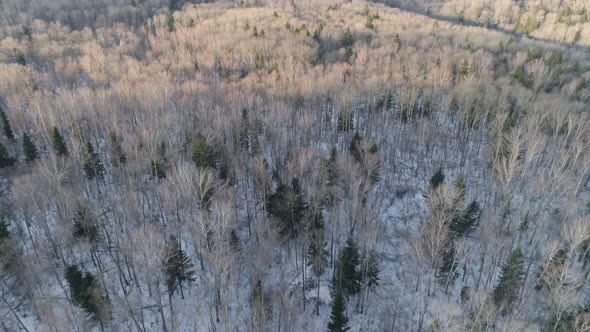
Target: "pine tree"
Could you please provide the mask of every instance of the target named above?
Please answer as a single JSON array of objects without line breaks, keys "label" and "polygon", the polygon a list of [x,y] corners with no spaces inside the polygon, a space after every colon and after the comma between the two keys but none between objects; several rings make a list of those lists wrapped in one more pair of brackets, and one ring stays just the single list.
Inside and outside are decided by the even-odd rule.
[{"label": "pine tree", "polygon": [[440,321],[437,319],[435,319],[429,329],[428,332],[441,332],[442,330],[440,325]]},{"label": "pine tree", "polygon": [[298,234],[301,222],[303,219],[308,209],[308,206],[300,187],[298,178],[292,178],[291,187],[284,184],[279,184],[275,193],[268,196],[267,203],[267,209],[268,213],[278,218],[281,223],[281,227],[280,232],[282,236],[294,237]]},{"label": "pine tree", "polygon": [[337,150],[335,146],[333,146],[331,150],[330,157],[328,160],[327,165],[327,173],[328,171],[327,177],[328,185],[332,186],[336,184],[338,180],[338,155]]},{"label": "pine tree", "polygon": [[495,304],[503,309],[504,313],[508,312],[512,307],[514,303],[518,300],[520,285],[524,276],[524,260],[522,252],[520,248],[516,248],[511,254],[506,263],[503,267],[498,285],[497,285],[493,291],[493,299]]},{"label": "pine tree", "polygon": [[125,164],[127,160],[126,155],[123,150],[120,143],[119,142],[115,133],[111,131],[110,135],[111,151],[111,162],[115,168],[123,165]]},{"label": "pine tree", "polygon": [[167,28],[168,32],[172,33],[172,32],[176,31],[175,26],[175,20],[172,12],[168,12],[166,20]]},{"label": "pine tree", "polygon": [[464,198],[465,194],[466,186],[465,188],[464,178],[461,174],[457,179],[455,185],[455,189],[457,193],[458,199],[458,201],[462,202]]},{"label": "pine tree", "polygon": [[[370,170],[369,174],[372,182],[374,183],[378,182],[381,178],[380,179],[381,169],[381,164],[379,160],[378,159],[378,163],[374,166],[376,166],[374,169]],[[367,152],[371,155],[378,155],[379,151],[379,146],[378,148],[377,144],[372,144]]]},{"label": "pine tree", "polygon": [[314,216],[310,226],[310,243],[308,248],[307,257],[308,255],[307,265],[312,267],[312,271],[316,278],[316,288],[317,292],[316,303],[316,315],[319,316],[320,296],[320,278],[328,262],[328,252],[326,248],[326,243],[324,239],[324,226],[321,211],[318,211]]},{"label": "pine tree", "polygon": [[364,283],[369,290],[373,291],[379,284],[379,280],[380,280],[379,276],[380,270],[376,251],[372,249],[369,252],[365,261],[363,265],[364,275]]},{"label": "pine tree", "polygon": [[96,296],[99,294],[97,285],[94,277],[90,272],[82,273],[76,265],[71,265],[65,268],[65,278],[69,284],[71,297],[73,302],[81,307],[90,315],[93,320],[101,320],[101,308],[106,300],[100,296]]},{"label": "pine tree", "polygon": [[250,305],[253,317],[256,317],[257,321],[254,324],[258,326],[263,325],[266,321],[272,317],[272,312],[271,299],[264,289],[262,281],[258,279],[255,284],[252,288],[250,298]]},{"label": "pine tree", "polygon": [[201,168],[205,168],[209,167],[214,168],[215,164],[212,151],[208,144],[207,140],[201,133],[197,133],[193,141],[192,146],[192,159],[196,166]]},{"label": "pine tree", "polygon": [[99,156],[95,151],[91,143],[88,141],[86,145],[86,150],[84,156],[83,169],[87,178],[90,179],[98,178],[99,179],[103,179],[105,173],[105,169]]},{"label": "pine tree", "polygon": [[397,51],[399,51],[401,49],[402,45],[401,39],[399,35],[400,34],[396,34],[394,37],[394,42],[397,46]]},{"label": "pine tree", "polygon": [[10,140],[13,141],[15,140],[14,132],[13,131],[8,118],[4,110],[0,106],[0,120],[1,122],[4,135]]},{"label": "pine tree", "polygon": [[342,47],[346,48],[348,47],[352,47],[354,43],[354,41],[350,28],[346,28],[348,29],[344,32],[342,39]]},{"label": "pine tree", "polygon": [[449,285],[456,279],[457,275],[458,262],[456,260],[456,250],[453,241],[449,241],[449,244],[443,253],[442,263],[439,269],[438,278],[440,283],[445,286],[445,291],[447,290]]},{"label": "pine tree", "polygon": [[357,294],[360,289],[361,274],[359,270],[360,260],[358,249],[352,237],[349,237],[347,241],[346,246],[340,253],[335,269],[333,284],[339,289],[341,289],[344,295],[349,296]]},{"label": "pine tree", "polygon": [[54,127],[53,130],[52,141],[54,149],[57,155],[62,156],[66,156],[68,155],[68,151],[64,138],[57,127]]},{"label": "pine tree", "polygon": [[471,69],[470,70],[470,65],[467,59],[465,59],[462,63],[460,68],[460,72],[462,76],[466,76],[470,73]]},{"label": "pine tree", "polygon": [[166,174],[164,166],[159,162],[157,161],[152,160],[151,162],[150,160],[150,174],[153,179],[157,179],[156,178],[160,180],[166,178]]},{"label": "pine tree", "polygon": [[461,302],[462,304],[466,302],[471,300],[471,288],[467,286],[463,286],[460,293]]},{"label": "pine tree", "polygon": [[282,223],[280,231],[281,235],[287,235],[294,236],[293,231],[296,226],[292,225],[293,221],[289,202],[293,200],[294,193],[290,187],[284,184],[279,184],[275,192],[268,196],[267,201],[267,212],[277,218]]},{"label": "pine tree", "polygon": [[9,167],[14,165],[16,161],[15,158],[10,157],[6,148],[0,142],[0,168]]},{"label": "pine tree", "polygon": [[27,64],[27,60],[25,56],[25,54],[20,51],[16,54],[15,58],[17,64],[21,66],[26,66]]},{"label": "pine tree", "polygon": [[350,153],[353,157],[358,163],[362,163],[362,157],[361,148],[362,150],[361,143],[362,139],[358,133],[357,131],[354,135],[349,146],[349,149]]},{"label": "pine tree", "polygon": [[348,331],[349,327],[347,326],[348,320],[345,311],[346,307],[342,290],[336,289],[333,294],[333,299],[330,320],[328,324],[328,332],[341,332]]},{"label": "pine tree", "polygon": [[429,182],[430,189],[435,189],[439,186],[445,182],[445,175],[441,168],[439,168],[431,178]]},{"label": "pine tree", "polygon": [[294,194],[294,201],[292,207],[292,225],[297,227],[302,221],[309,207],[303,194],[301,188],[300,183],[298,178],[293,178],[291,182],[291,186]]},{"label": "pine tree", "polygon": [[10,237],[10,233],[8,229],[9,224],[3,216],[1,217],[0,218],[0,243],[2,243],[2,242]]},{"label": "pine tree", "polygon": [[5,216],[0,216],[0,277],[2,277],[4,272],[12,266],[16,266],[18,263],[18,256],[16,253],[17,249],[14,242],[11,239],[11,235],[9,229],[9,222],[3,217]]},{"label": "pine tree", "polygon": [[321,43],[321,38],[320,33],[316,28],[313,33],[313,37],[312,37],[316,42]]},{"label": "pine tree", "polygon": [[156,158],[150,161],[150,174],[152,178],[160,180],[166,178],[167,172],[167,168],[166,145],[163,141],[158,148],[158,154]]},{"label": "pine tree", "polygon": [[325,249],[326,244],[324,240],[324,224],[321,213],[316,213],[312,222],[310,234],[310,243],[307,254],[308,256],[308,263],[312,268],[314,275],[319,276],[323,273],[328,261],[328,252],[326,248]]},{"label": "pine tree", "polygon": [[465,236],[469,234],[473,230],[475,226],[478,222],[481,214],[481,211],[478,203],[474,200],[467,207],[464,212],[459,213],[455,216],[453,218],[449,226],[450,234],[452,238],[457,238]]},{"label": "pine tree", "polygon": [[79,204],[76,208],[75,215],[74,213],[73,228],[74,228],[73,233],[74,237],[88,241],[90,243],[94,243],[98,240],[99,232],[98,223],[97,225],[96,219],[91,209],[85,206]]},{"label": "pine tree", "polygon": [[182,290],[182,282],[192,280],[193,271],[191,269],[191,263],[185,251],[182,249],[180,241],[172,235],[167,245],[166,255],[164,261],[164,271],[166,275],[166,283],[169,293],[172,295],[179,286],[180,288],[182,296],[184,298]]},{"label": "pine tree", "polygon": [[241,126],[239,136],[238,138],[239,142],[239,146],[240,146],[245,150],[250,152],[250,132],[249,113],[248,109],[244,108],[241,112]]},{"label": "pine tree", "polygon": [[34,143],[29,136],[25,133],[23,135],[23,149],[25,157],[25,160],[29,163],[31,163],[35,161],[35,160],[39,158],[39,156],[37,148]]}]

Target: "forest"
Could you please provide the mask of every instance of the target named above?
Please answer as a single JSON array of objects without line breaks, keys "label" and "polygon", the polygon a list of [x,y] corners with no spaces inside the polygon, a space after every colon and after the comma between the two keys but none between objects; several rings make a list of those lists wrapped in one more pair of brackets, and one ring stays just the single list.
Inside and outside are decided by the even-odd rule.
[{"label": "forest", "polygon": [[425,331],[517,331],[590,332],[590,20],[590,4],[583,0],[230,0],[208,1],[161,0],[0,0],[0,331],[167,331]]}]

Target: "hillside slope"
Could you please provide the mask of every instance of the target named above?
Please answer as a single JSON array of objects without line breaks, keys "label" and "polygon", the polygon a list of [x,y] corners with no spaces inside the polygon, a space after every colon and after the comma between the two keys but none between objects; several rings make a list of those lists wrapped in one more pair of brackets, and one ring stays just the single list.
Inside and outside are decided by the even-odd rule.
[{"label": "hillside slope", "polygon": [[589,325],[590,171],[590,55],[585,34],[576,47],[552,38],[520,35],[357,0],[338,2],[262,2],[187,4],[174,11],[158,3],[145,19],[104,16],[106,24],[79,28],[36,18],[23,31],[21,22],[7,25],[0,43],[0,174],[2,178],[0,196],[0,313],[4,330],[77,331],[322,331],[344,322],[354,331],[582,331]]}]

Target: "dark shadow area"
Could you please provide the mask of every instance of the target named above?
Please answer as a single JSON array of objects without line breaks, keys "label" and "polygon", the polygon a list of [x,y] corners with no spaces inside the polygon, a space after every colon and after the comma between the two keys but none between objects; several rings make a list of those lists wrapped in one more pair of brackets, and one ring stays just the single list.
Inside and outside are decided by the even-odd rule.
[{"label": "dark shadow area", "polygon": [[162,9],[175,10],[181,10],[184,5],[213,2],[216,0],[53,0],[46,2],[35,0],[0,0],[0,26],[15,25],[22,25],[25,32],[30,22],[38,19],[48,22],[58,22],[68,27],[72,30],[81,30],[87,27],[94,29],[113,25],[117,23],[123,23],[134,28],[140,27],[146,20]]}]

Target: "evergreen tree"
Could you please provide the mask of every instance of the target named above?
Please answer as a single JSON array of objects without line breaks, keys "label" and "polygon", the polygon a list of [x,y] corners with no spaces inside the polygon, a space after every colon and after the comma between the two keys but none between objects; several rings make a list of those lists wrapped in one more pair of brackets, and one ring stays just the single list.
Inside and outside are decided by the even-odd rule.
[{"label": "evergreen tree", "polygon": [[460,202],[462,202],[464,198],[465,194],[465,189],[466,191],[464,180],[464,178],[461,174],[457,179],[455,185],[455,189],[457,193],[459,203]]},{"label": "evergreen tree", "polygon": [[465,236],[470,233],[478,222],[481,214],[481,211],[478,203],[474,199],[468,206],[465,211],[460,213],[453,217],[449,227],[450,234],[452,238],[457,238]]},{"label": "evergreen tree", "polygon": [[90,315],[93,320],[101,320],[101,309],[102,305],[106,300],[100,296],[96,295],[100,292],[97,292],[98,288],[94,277],[90,272],[82,273],[76,265],[71,265],[65,268],[65,278],[69,284],[71,297],[73,302],[81,307]]},{"label": "evergreen tree", "polygon": [[502,308],[504,313],[512,309],[514,302],[518,300],[520,286],[524,276],[524,260],[522,252],[519,247],[512,252],[505,265],[503,266],[499,282],[493,291],[493,299],[495,304],[501,308]]},{"label": "evergreen tree", "polygon": [[111,131],[110,135],[111,151],[111,162],[115,168],[123,165],[127,162],[126,156],[119,142],[115,133]]},{"label": "evergreen tree", "polygon": [[99,230],[97,222],[95,217],[91,209],[85,206],[79,204],[76,208],[73,224],[73,233],[74,237],[85,240],[91,243],[95,243],[98,239],[99,234]]},{"label": "evergreen tree", "polygon": [[377,254],[372,248],[369,252],[365,261],[363,265],[364,275],[364,283],[369,290],[373,291],[379,284],[379,279],[380,281],[379,275],[380,271]]},{"label": "evergreen tree", "polygon": [[14,165],[16,161],[14,158],[10,157],[6,148],[0,142],[0,168],[9,167]]},{"label": "evergreen tree", "polygon": [[471,70],[470,65],[467,59],[465,59],[462,63],[460,68],[460,72],[462,76],[467,76],[470,72]]},{"label": "evergreen tree", "polygon": [[[373,170],[368,170],[366,171],[370,171],[370,177],[373,183],[379,182],[380,178],[381,168],[381,164],[379,160],[378,159],[378,164],[377,164],[375,169]],[[376,144],[372,144],[368,151],[369,155],[375,155],[379,153],[379,148]]]},{"label": "evergreen tree", "polygon": [[349,237],[347,241],[346,246],[340,253],[335,269],[333,284],[347,296],[356,295],[360,289],[361,274],[359,270],[360,261],[360,257],[357,246],[352,237]]},{"label": "evergreen tree", "polygon": [[326,244],[324,240],[324,224],[321,213],[316,213],[312,222],[310,234],[310,243],[307,254],[308,256],[308,263],[312,268],[314,275],[319,276],[323,273],[324,269],[327,264],[328,260],[328,252],[325,248]]},{"label": "evergreen tree", "polygon": [[156,178],[160,180],[166,178],[166,174],[164,166],[158,161],[156,161],[152,160],[151,162],[150,160],[150,174],[153,179],[157,179]]},{"label": "evergreen tree", "polygon": [[438,278],[440,283],[445,286],[445,291],[447,290],[449,285],[456,279],[457,275],[458,263],[456,260],[456,250],[452,239],[449,244],[443,253],[442,263],[439,269]]},{"label": "evergreen tree", "polygon": [[230,237],[229,241],[231,250],[233,253],[238,253],[240,250],[240,240],[235,230],[236,229],[232,229],[230,233]]},{"label": "evergreen tree", "polygon": [[261,280],[259,278],[253,287],[252,287],[250,299],[250,304],[253,316],[258,318],[258,324],[264,324],[264,322],[272,317],[272,313],[271,298],[265,291]]},{"label": "evergreen tree", "polygon": [[349,146],[349,149],[350,153],[357,162],[362,163],[362,155],[361,148],[362,150],[361,143],[362,139],[358,133],[357,131],[354,135]]},{"label": "evergreen tree", "polygon": [[401,39],[399,35],[400,34],[396,34],[394,37],[394,42],[397,46],[397,51],[399,51],[401,49],[402,45]]},{"label": "evergreen tree", "polygon": [[441,332],[442,330],[440,325],[440,321],[437,319],[435,319],[429,329],[428,332]]},{"label": "evergreen tree", "polygon": [[20,51],[16,54],[15,58],[17,64],[22,66],[26,66],[27,64],[27,60],[24,54]]},{"label": "evergreen tree", "polygon": [[471,300],[471,291],[470,287],[466,286],[463,286],[460,293],[461,302],[462,304],[466,302]]},{"label": "evergreen tree", "polygon": [[191,263],[185,251],[182,249],[180,241],[172,235],[167,245],[166,255],[164,261],[164,271],[166,275],[166,283],[169,293],[172,295],[179,286],[180,288],[183,299],[184,297],[182,290],[182,282],[192,280],[193,271],[191,269]]},{"label": "evergreen tree", "polygon": [[239,137],[238,138],[239,142],[239,146],[240,146],[245,150],[250,152],[250,132],[249,113],[248,109],[244,108],[241,112],[241,121]]},{"label": "evergreen tree", "polygon": [[4,134],[9,140],[14,141],[15,139],[14,133],[11,126],[8,118],[4,110],[0,106],[0,120],[2,125],[2,129]]},{"label": "evergreen tree", "polygon": [[52,141],[54,149],[57,155],[62,156],[66,156],[68,155],[68,151],[64,138],[56,126],[53,129]]},{"label": "evergreen tree", "polygon": [[176,31],[175,26],[175,21],[172,11],[168,12],[166,20],[167,28],[168,32],[172,33],[172,32]]},{"label": "evergreen tree", "polygon": [[150,160],[150,174],[152,178],[160,180],[166,178],[167,170],[167,162],[166,145],[163,141],[158,148],[158,154],[155,160]]},{"label": "evergreen tree", "polygon": [[321,43],[321,38],[320,33],[316,28],[313,33],[313,37],[312,37],[316,42]]},{"label": "evergreen tree", "polygon": [[342,47],[346,48],[348,47],[352,47],[354,43],[354,41],[350,28],[346,28],[348,29],[344,32],[342,39]]},{"label": "evergreen tree", "polygon": [[275,192],[268,196],[267,201],[267,210],[269,214],[274,216],[280,220],[283,224],[279,232],[284,235],[288,234],[294,236],[294,234],[291,234],[295,227],[292,223],[294,222],[292,216],[289,202],[293,200],[294,195],[292,189],[288,186],[284,184],[279,184]]},{"label": "evergreen tree", "polygon": [[217,167],[219,176],[219,180],[226,181],[231,184],[235,184],[235,179],[236,181],[235,175],[232,171],[233,169],[231,166],[232,161],[231,157],[227,151],[220,149],[217,154]]},{"label": "evergreen tree", "polygon": [[279,184],[276,192],[268,196],[267,203],[267,209],[268,213],[278,218],[282,225],[281,226],[280,233],[285,236],[294,237],[296,236],[299,230],[301,222],[306,214],[308,207],[299,185],[299,181],[296,177],[292,179],[291,187],[284,184]]},{"label": "evergreen tree", "polygon": [[0,277],[2,277],[4,272],[17,264],[18,264],[18,259],[17,250],[18,250],[14,241],[12,241],[11,236],[9,229],[9,223],[2,215],[0,218]]},{"label": "evergreen tree", "polygon": [[324,240],[324,226],[321,211],[318,211],[314,216],[310,226],[310,243],[308,248],[307,257],[308,255],[307,265],[312,267],[312,271],[316,278],[316,288],[317,292],[316,303],[316,315],[319,316],[320,294],[320,278],[328,262],[328,252],[326,248],[326,243]]},{"label": "evergreen tree", "polygon": [[0,243],[2,243],[2,242],[10,237],[10,233],[8,229],[9,224],[4,217],[0,217]]},{"label": "evergreen tree", "polygon": [[294,201],[292,206],[292,210],[293,220],[292,225],[296,225],[300,224],[304,217],[309,206],[306,201],[303,193],[301,189],[300,183],[298,178],[293,178],[291,181],[291,185],[294,195]]},{"label": "evergreen tree", "polygon": [[435,189],[439,186],[445,182],[445,175],[441,168],[439,168],[431,178],[429,182],[430,189]]},{"label": "evergreen tree", "polygon": [[201,134],[197,133],[193,141],[192,146],[192,159],[196,166],[201,168],[205,168],[209,167],[213,168],[215,166],[214,157],[212,150],[209,146],[206,138]]},{"label": "evergreen tree", "polygon": [[346,306],[342,290],[336,289],[333,294],[333,299],[331,312],[330,316],[330,320],[328,324],[328,332],[341,332],[348,331],[349,327],[347,326],[348,320],[345,312]]},{"label": "evergreen tree", "polygon": [[84,156],[83,169],[87,178],[90,179],[98,178],[99,179],[103,179],[105,172],[105,170],[102,162],[89,140],[86,145],[86,150]]},{"label": "evergreen tree", "polygon": [[327,168],[328,176],[327,174],[328,186],[332,186],[336,184],[338,180],[338,157],[337,150],[335,146],[333,146],[331,150],[330,157],[328,160],[327,164]]},{"label": "evergreen tree", "polygon": [[38,160],[39,156],[37,148],[34,143],[28,135],[29,134],[25,133],[23,135],[23,149],[25,157],[25,160],[29,163],[34,162],[37,158]]}]

